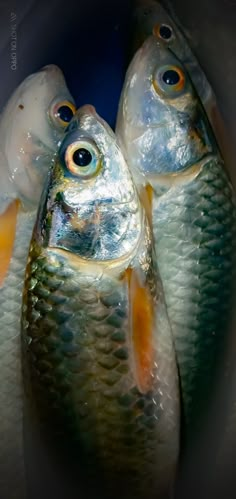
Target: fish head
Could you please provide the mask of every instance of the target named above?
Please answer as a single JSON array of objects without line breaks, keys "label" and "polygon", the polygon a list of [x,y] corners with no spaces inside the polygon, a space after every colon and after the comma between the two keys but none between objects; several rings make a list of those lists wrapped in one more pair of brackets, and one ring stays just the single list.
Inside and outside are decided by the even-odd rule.
[{"label": "fish head", "polygon": [[19,199],[27,208],[29,204],[34,207],[39,200],[41,192],[49,166],[49,162],[53,159],[58,143],[62,139],[65,129],[75,112],[75,107],[73,99],[67,87],[62,71],[56,65],[48,65],[25,79],[12,95],[5,107],[2,115],[0,128],[1,132],[0,147],[1,153],[1,176],[2,180],[1,197],[12,199]]},{"label": "fish head", "polygon": [[95,109],[91,106],[85,106],[76,113],[69,126],[62,142],[53,168],[47,192],[43,195],[42,210],[39,214],[37,233],[42,245],[52,248],[57,248],[68,251],[86,260],[101,261],[112,261],[128,257],[135,249],[140,236],[141,220],[141,212],[137,194],[131,175],[116,140],[115,135],[108,125],[97,115]]},{"label": "fish head", "polygon": [[60,69],[54,65],[49,65],[26,78],[14,92],[7,103],[2,113],[0,123],[0,170],[1,174],[0,197],[0,258],[1,262],[0,277],[0,287],[7,273],[14,245],[16,228],[19,210],[34,210],[38,204],[47,174],[59,143],[64,133],[65,129],[75,112],[75,107],[73,99],[68,89],[63,75]]},{"label": "fish head", "polygon": [[189,73],[199,96],[210,117],[215,104],[215,97],[208,81],[191,47],[194,45],[194,40],[180,25],[171,5],[168,5],[170,13],[159,3],[155,0],[135,0],[136,8],[134,9],[133,24],[133,48],[135,52],[149,36],[154,34],[158,42],[171,50],[184,65]]},{"label": "fish head", "polygon": [[172,51],[158,42],[155,36],[151,36],[144,43],[134,57],[128,69],[119,108],[116,131],[123,146],[131,168],[135,169],[144,175],[176,173],[185,169],[202,158],[211,147],[208,137],[205,114],[186,70]]},{"label": "fish head", "polygon": [[166,46],[171,48],[182,61],[189,58],[189,53],[191,50],[181,32],[172,18],[162,5],[154,0],[136,0],[136,7],[134,10],[133,23],[134,36],[136,48],[139,48],[142,44],[150,35],[155,34],[158,41]]}]

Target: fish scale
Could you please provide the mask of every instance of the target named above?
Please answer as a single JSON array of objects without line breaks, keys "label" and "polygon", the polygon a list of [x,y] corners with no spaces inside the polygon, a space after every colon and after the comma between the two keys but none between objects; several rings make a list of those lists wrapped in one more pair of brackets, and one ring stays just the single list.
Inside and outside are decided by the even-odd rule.
[{"label": "fish scale", "polygon": [[[126,474],[127,469],[140,477],[140,459],[147,461],[149,469],[151,460],[160,472],[165,472],[165,458],[163,465],[158,459],[158,450],[150,445],[154,438],[156,424],[160,422],[162,413],[166,411],[164,393],[172,392],[172,387],[167,384],[161,389],[160,379],[171,379],[172,367],[166,377],[166,368],[169,353],[167,349],[166,365],[163,369],[165,376],[160,372],[152,393],[149,397],[142,396],[135,386],[130,371],[129,349],[123,329],[127,328],[127,301],[125,297],[126,291],[124,287],[114,291],[114,282],[108,280],[104,294],[100,291],[99,281],[93,293],[89,293],[86,301],[86,284],[85,276],[75,275],[66,263],[56,266],[55,278],[56,286],[47,270],[58,259],[49,253],[36,264],[37,252],[32,247],[28,264],[33,269],[26,282],[26,291],[38,314],[36,318],[29,307],[24,315],[25,329],[25,342],[30,344],[30,369],[32,378],[39,376],[34,387],[34,395],[37,386],[38,398],[46,386],[49,404],[51,397],[54,401],[53,422],[55,426],[57,412],[61,407],[65,408],[60,426],[65,423],[71,430],[73,438],[78,439],[78,433],[89,454],[91,438],[93,451],[98,459],[102,458],[112,474],[112,467],[120,469],[121,476]],[[70,299],[63,295],[69,287],[74,298]],[[51,308],[52,297],[58,299],[58,303]],[[173,425],[173,414],[169,415],[171,429]],[[118,309],[114,308],[113,302],[120,305]],[[144,467],[141,473],[149,473]],[[46,318],[42,320],[42,314],[46,314]],[[131,428],[135,432],[131,438]],[[166,432],[163,427],[163,440]],[[48,321],[53,323],[48,328]],[[74,407],[69,412],[67,407]],[[36,325],[41,318],[40,326]],[[81,320],[85,321],[80,328]],[[41,283],[45,283],[45,291]],[[41,297],[38,301],[38,291]],[[80,303],[80,293],[83,299]]]},{"label": "fish scale", "polygon": [[[34,222],[36,216],[36,212],[26,213],[21,212],[18,217],[16,232],[16,243],[14,249],[8,274],[3,286],[0,289],[0,309],[2,313],[0,315],[0,374],[2,382],[0,388],[0,403],[1,407],[0,416],[1,435],[0,456],[0,496],[3,498],[16,499],[25,499],[24,478],[23,441],[23,428],[22,423],[23,401],[23,388],[21,378],[20,343],[20,338],[18,333],[20,330],[20,323],[21,303],[18,296],[22,294],[23,288],[23,281],[28,249]],[[10,479],[9,472],[14,468],[14,481]]]},{"label": "fish scale", "polygon": [[[226,318],[229,314],[232,291],[232,274],[235,245],[235,225],[236,213],[234,196],[220,162],[216,159],[208,159],[202,167],[197,180],[181,186],[173,187],[155,202],[154,232],[156,236],[157,257],[163,282],[166,303],[174,335],[182,385],[183,395],[186,400],[186,421],[194,420],[199,404],[210,397],[219,356],[222,352],[227,326]],[[201,224],[202,220],[202,204],[208,213],[207,223]],[[212,343],[212,335],[218,339]],[[202,290],[197,295],[195,288]],[[173,232],[173,220],[176,224]],[[209,191],[209,180],[212,184]],[[188,218],[184,217],[187,210]]]},{"label": "fish scale", "polygon": [[[158,271],[153,259],[154,249],[152,235],[146,214],[140,201],[127,165],[117,144],[115,134],[97,114],[92,106],[86,106],[77,112],[65,134],[43,193],[31,243],[26,274],[22,313],[22,354],[26,392],[26,406],[30,411],[34,422],[40,426],[43,437],[51,443],[50,449],[58,449],[58,456],[66,457],[76,476],[82,465],[83,475],[109,496],[144,499],[147,495],[153,499],[164,492],[168,495],[173,485],[177,465],[179,445],[179,391],[176,361],[171,332]],[[88,164],[82,166],[74,161],[78,156],[75,151],[83,155],[87,151]]]},{"label": "fish scale", "polygon": [[61,70],[56,65],[48,65],[36,73],[30,75],[15,89],[3,110],[0,119],[0,171],[1,175],[0,198],[0,374],[1,378],[0,397],[0,499],[26,499],[23,447],[23,398],[20,352],[20,323],[23,283],[28,251],[41,190],[60,140],[68,123],[63,122],[55,111],[55,106],[68,105],[73,115],[75,107]]}]

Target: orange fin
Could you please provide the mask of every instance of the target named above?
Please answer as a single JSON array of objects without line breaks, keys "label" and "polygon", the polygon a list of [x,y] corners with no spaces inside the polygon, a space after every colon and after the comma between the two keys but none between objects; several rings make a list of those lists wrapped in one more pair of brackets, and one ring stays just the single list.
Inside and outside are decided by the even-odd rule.
[{"label": "orange fin", "polygon": [[151,228],[152,226],[152,212],[153,192],[153,187],[148,183],[141,189],[140,194],[140,199],[146,213],[148,221],[150,225]]},{"label": "orange fin", "polygon": [[20,204],[20,201],[14,200],[0,216],[0,287],[1,287],[8,271],[13,250],[14,243],[16,230],[17,216]]},{"label": "orange fin", "polygon": [[153,380],[154,354],[153,340],[154,320],[154,306],[151,294],[148,288],[141,283],[138,273],[133,269],[130,268],[126,270],[126,277],[128,281],[129,289],[130,320],[131,332],[131,348],[133,352],[134,370],[135,379],[139,390],[143,393],[147,392],[152,388]]}]

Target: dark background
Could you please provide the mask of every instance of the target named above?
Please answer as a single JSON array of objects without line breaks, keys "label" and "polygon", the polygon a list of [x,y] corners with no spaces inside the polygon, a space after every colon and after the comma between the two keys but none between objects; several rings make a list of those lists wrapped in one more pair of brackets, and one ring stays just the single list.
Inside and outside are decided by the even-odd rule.
[{"label": "dark background", "polygon": [[[14,89],[24,78],[44,65],[52,63],[59,65],[64,73],[71,92],[78,106],[88,103],[95,105],[99,114],[114,127],[119,97],[128,61],[129,41],[131,27],[131,0],[118,0],[69,0],[59,1],[7,0],[0,3],[0,110]],[[236,186],[236,92],[235,88],[236,76],[236,0],[172,0],[175,11],[216,94],[219,107],[224,119],[231,149],[230,169],[233,182]],[[190,498],[236,498],[236,453],[232,447],[216,465],[217,449],[225,439],[224,426],[232,412],[234,393],[236,398],[236,380],[234,365],[236,359],[233,323],[228,357],[222,365],[223,372],[216,402],[209,416],[209,424],[192,455],[188,456],[182,472],[177,494],[179,499]],[[38,439],[38,435],[29,423],[26,433],[26,459],[30,473],[30,499],[67,499],[97,497],[96,484],[82,486],[81,477],[74,476],[73,485],[69,470],[65,475],[59,464],[55,465],[47,450]],[[17,33],[17,71],[10,69],[10,12],[16,13]],[[236,435],[236,416],[235,425],[234,431]]]}]

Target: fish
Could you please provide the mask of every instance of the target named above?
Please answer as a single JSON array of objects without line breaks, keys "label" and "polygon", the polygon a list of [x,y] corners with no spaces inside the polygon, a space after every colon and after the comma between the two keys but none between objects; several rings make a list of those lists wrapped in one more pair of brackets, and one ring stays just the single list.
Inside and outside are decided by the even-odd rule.
[{"label": "fish", "polygon": [[65,128],[75,112],[75,105],[67,87],[61,70],[56,65],[48,65],[38,72],[27,77],[14,92],[7,103],[2,113],[0,123],[0,133],[1,137],[0,144],[1,181],[0,198],[0,225],[4,230],[5,224],[8,228],[8,236],[7,241],[2,241],[0,248],[1,261],[5,261],[5,265],[1,265],[0,284],[6,273],[14,240],[17,214],[20,208],[24,211],[33,211],[40,197],[43,183],[47,174],[48,160],[52,158],[55,152],[56,145],[64,132]]},{"label": "fish", "polygon": [[30,408],[33,420],[38,422],[43,436],[50,435],[50,443],[66,455],[73,455],[75,463],[83,462],[85,473],[98,484],[93,473],[104,479],[102,498],[105,493],[126,497],[151,498],[164,491],[169,493],[174,481],[178,459],[179,445],[179,383],[173,341],[157,267],[153,255],[153,240],[145,210],[140,201],[129,170],[117,143],[115,134],[91,105],[86,105],[77,111],[68,128],[51,171],[47,186],[42,195],[30,247],[24,287],[22,314],[22,354],[26,403]]},{"label": "fish", "polygon": [[150,35],[154,34],[159,42],[174,53],[176,57],[185,68],[189,75],[206,112],[212,127],[219,146],[222,152],[223,157],[227,159],[227,166],[232,164],[232,151],[223,117],[218,104],[216,96],[210,83],[196,56],[192,47],[193,41],[190,36],[187,37],[184,29],[177,18],[172,5],[168,3],[168,11],[160,3],[155,0],[134,0],[134,4],[132,26],[133,39],[131,45],[133,55]]},{"label": "fish", "polygon": [[140,195],[148,201],[149,216],[154,234],[156,255],[175,344],[181,385],[183,448],[195,440],[201,431],[215,388],[218,370],[227,340],[227,326],[231,316],[233,288],[233,277],[235,269],[235,194],[211,127],[188,73],[173,52],[166,48],[152,34],[137,52],[129,66],[120,100],[116,129],[118,141],[133,176]]},{"label": "fish", "polygon": [[[56,65],[48,65],[25,79],[13,93],[0,116],[0,164],[1,176],[0,199],[0,365],[1,386],[0,391],[0,496],[4,498],[25,499],[25,483],[23,441],[23,391],[21,371],[20,329],[21,305],[25,270],[29,246],[36,217],[37,207],[50,164],[68,123],[75,111],[75,106],[61,70]],[[11,480],[13,468],[15,479]]]}]

